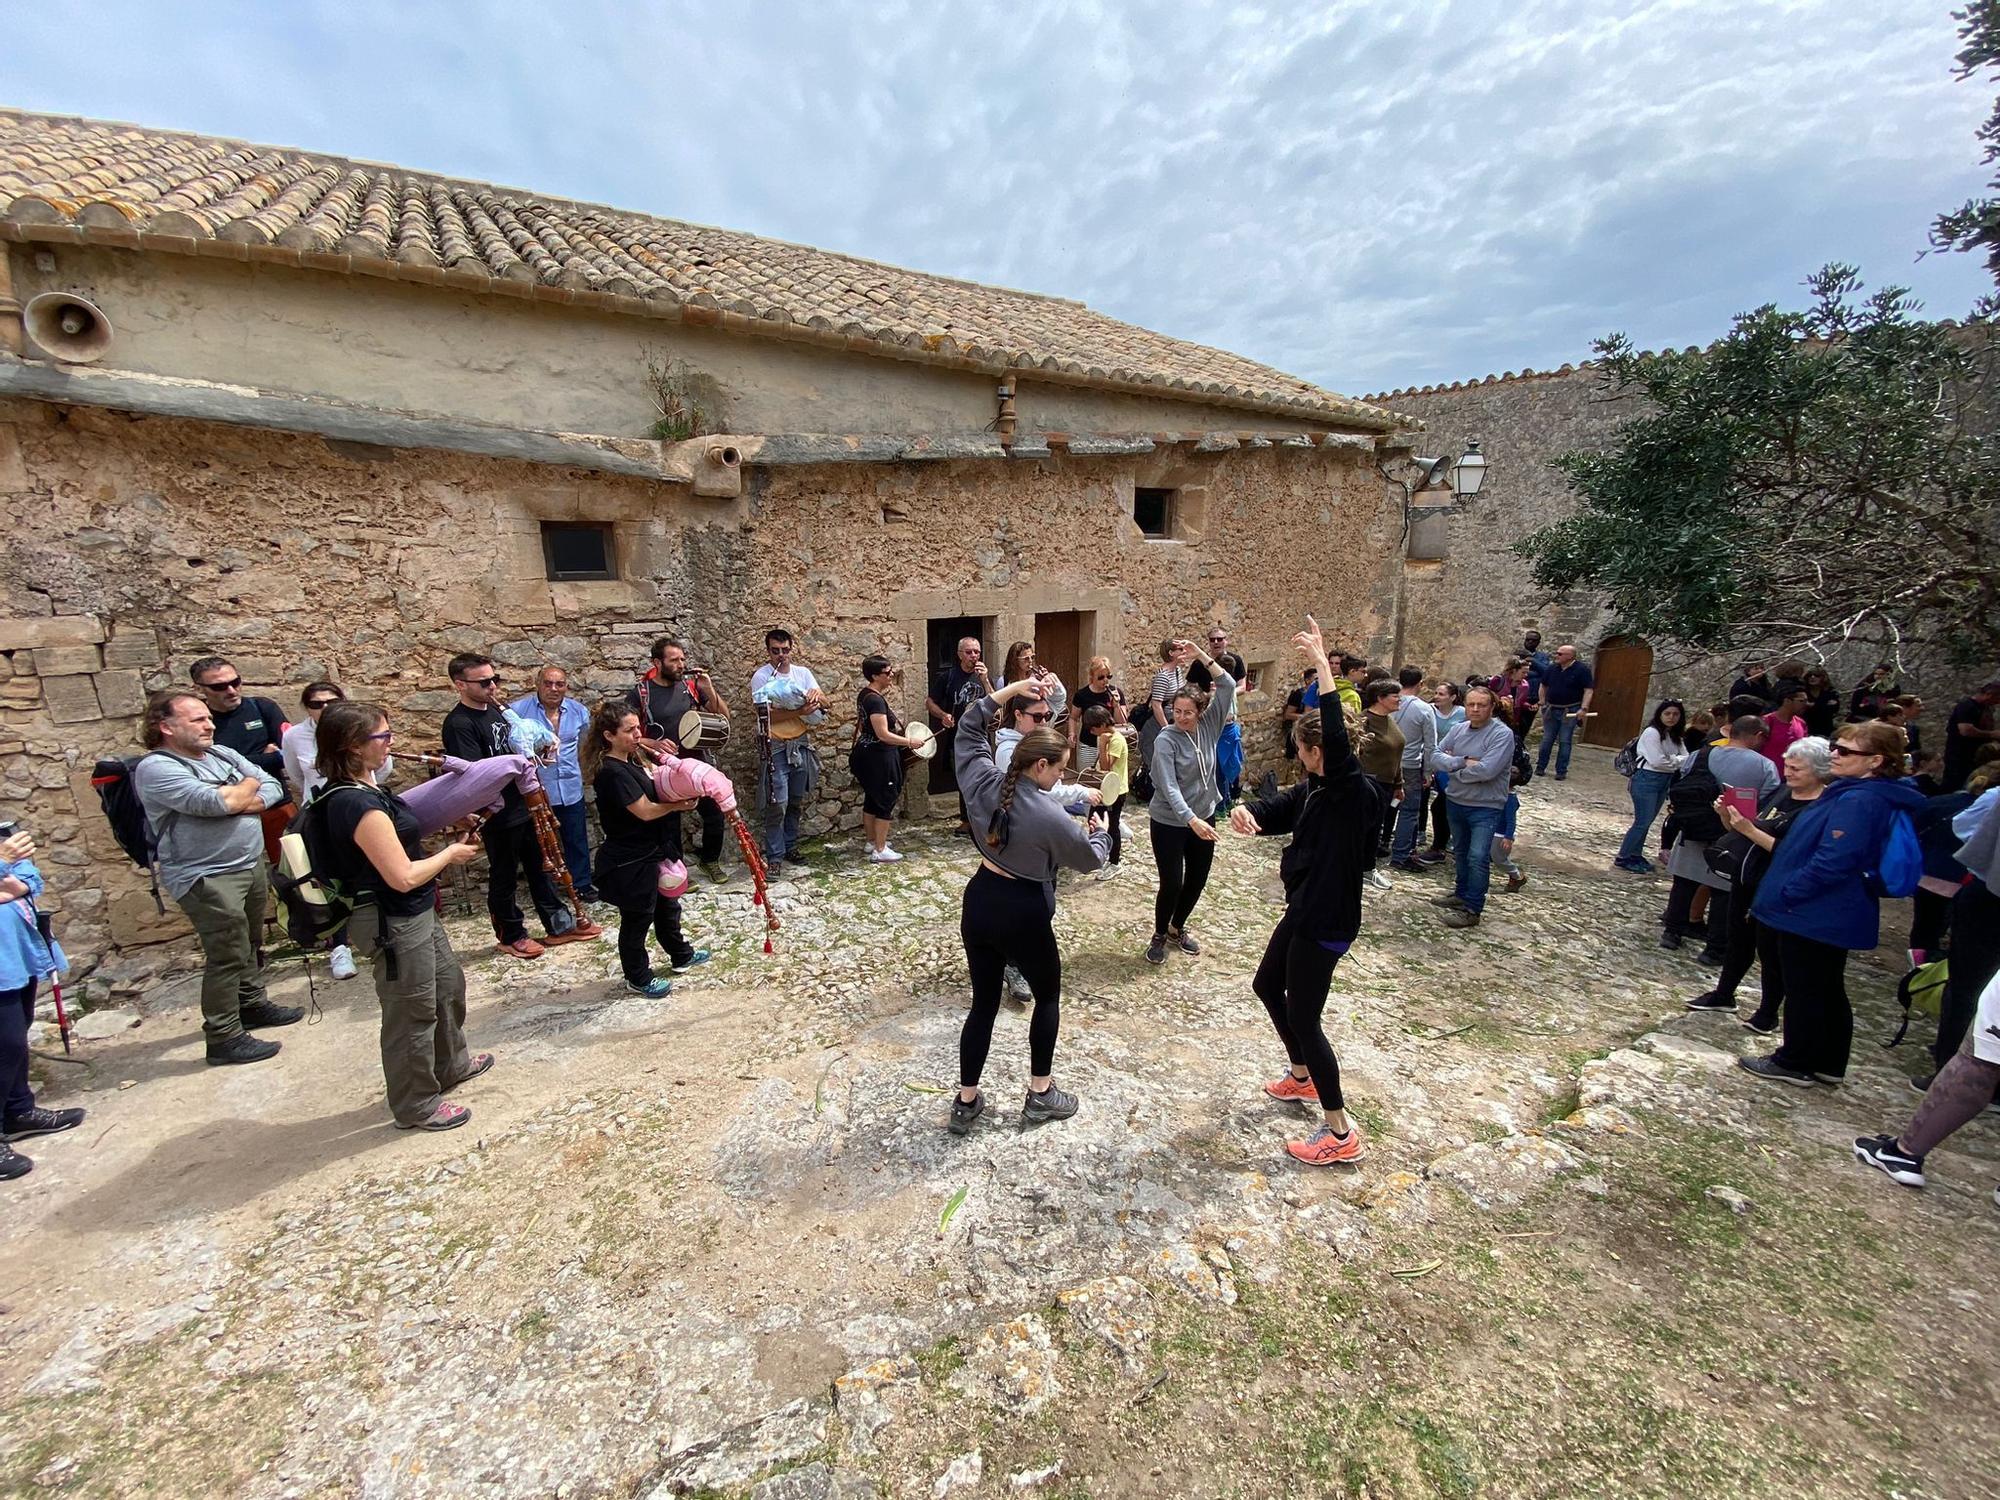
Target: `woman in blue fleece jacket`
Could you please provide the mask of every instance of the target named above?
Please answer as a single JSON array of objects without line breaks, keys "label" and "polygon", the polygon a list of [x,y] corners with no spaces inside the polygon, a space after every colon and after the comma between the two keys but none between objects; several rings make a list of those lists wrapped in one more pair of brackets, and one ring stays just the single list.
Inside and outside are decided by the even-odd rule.
[{"label": "woman in blue fleece jacket", "polygon": [[1895,727],[1871,721],[1842,726],[1833,746],[1833,779],[1824,793],[1797,816],[1775,850],[1751,908],[1756,921],[1775,932],[1787,999],[1782,1045],[1768,1057],[1740,1059],[1742,1067],[1758,1076],[1809,1087],[1816,1081],[1836,1085],[1845,1079],[1854,1021],[1844,975],[1848,951],[1874,949],[1879,938],[1879,900],[1864,878],[1879,866],[1896,814],[1918,811],[1925,799],[1904,777],[1906,744]]}]

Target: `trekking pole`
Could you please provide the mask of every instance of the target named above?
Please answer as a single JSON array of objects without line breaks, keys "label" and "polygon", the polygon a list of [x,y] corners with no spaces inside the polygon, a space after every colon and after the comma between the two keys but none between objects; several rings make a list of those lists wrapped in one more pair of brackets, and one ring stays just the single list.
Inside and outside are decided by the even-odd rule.
[{"label": "trekking pole", "polygon": [[[71,1054],[71,1029],[62,995],[60,970],[52,970],[50,976],[54,1006],[65,1057]],[[33,920],[37,931],[53,957],[55,947],[52,915],[33,907]]]}]

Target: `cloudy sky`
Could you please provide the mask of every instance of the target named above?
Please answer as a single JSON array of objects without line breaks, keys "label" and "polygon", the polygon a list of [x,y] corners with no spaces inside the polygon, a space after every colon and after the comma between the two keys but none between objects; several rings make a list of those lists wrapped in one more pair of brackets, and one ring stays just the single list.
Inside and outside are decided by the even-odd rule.
[{"label": "cloudy sky", "polygon": [[1856,261],[1870,282],[1913,285],[1936,315],[1961,315],[1986,282],[1967,257],[1917,259],[1930,217],[1979,189],[1974,131],[1995,90],[1952,81],[1950,0],[1344,0],[1269,6],[1178,0],[1024,0],[1003,4],[567,0],[563,3],[45,1],[6,7],[0,102],[365,157],[801,241],[922,269],[1075,297],[1114,316],[1245,354],[1351,394],[1579,359],[1599,334],[1622,329],[1649,348],[1712,338],[1738,309],[1798,299],[1801,279],[1829,259]]}]

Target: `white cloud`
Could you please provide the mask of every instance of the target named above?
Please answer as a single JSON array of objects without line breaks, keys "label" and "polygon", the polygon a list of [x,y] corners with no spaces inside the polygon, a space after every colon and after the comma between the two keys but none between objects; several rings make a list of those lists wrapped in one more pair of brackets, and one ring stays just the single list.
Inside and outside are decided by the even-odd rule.
[{"label": "white cloud", "polygon": [[1736,310],[1798,298],[1798,282],[1827,259],[1857,260],[1872,281],[1914,284],[1940,314],[1961,313],[1985,281],[1964,257],[1915,259],[1931,216],[1978,189],[1973,129],[1991,101],[1982,85],[1952,83],[1949,5],[1860,7],[1849,0],[1458,3],[915,5],[623,3],[411,7],[379,0],[283,7],[102,1],[11,12],[0,90],[7,103],[309,146],[805,241],[915,267],[1077,297],[1117,317],[1235,350],[1350,393],[1582,358],[1593,336],[1623,328],[1644,344],[1683,344],[1716,335]]}]

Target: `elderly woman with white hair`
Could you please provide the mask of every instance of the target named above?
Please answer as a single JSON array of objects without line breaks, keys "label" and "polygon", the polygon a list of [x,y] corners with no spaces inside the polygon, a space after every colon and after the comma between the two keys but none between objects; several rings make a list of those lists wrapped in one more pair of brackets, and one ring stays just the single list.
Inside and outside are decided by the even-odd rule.
[{"label": "elderly woman with white hair", "polygon": [[1754,960],[1761,964],[1761,1000],[1755,1011],[1741,1023],[1758,1034],[1773,1034],[1780,1024],[1784,995],[1784,980],[1774,935],[1754,920],[1750,910],[1771,852],[1798,811],[1821,796],[1833,777],[1831,744],[1824,737],[1812,736],[1795,741],[1784,753],[1781,785],[1763,797],[1757,819],[1750,819],[1723,800],[1716,805],[1727,832],[1708,849],[1708,857],[1731,877],[1728,939],[1724,962],[1714,987],[1686,1003],[1691,1011],[1736,1011],[1736,990]]}]

